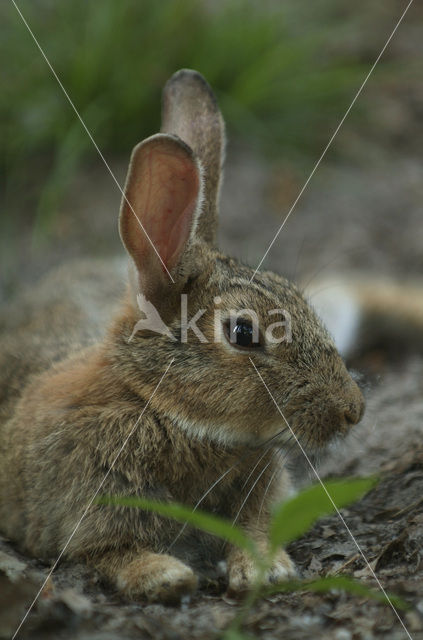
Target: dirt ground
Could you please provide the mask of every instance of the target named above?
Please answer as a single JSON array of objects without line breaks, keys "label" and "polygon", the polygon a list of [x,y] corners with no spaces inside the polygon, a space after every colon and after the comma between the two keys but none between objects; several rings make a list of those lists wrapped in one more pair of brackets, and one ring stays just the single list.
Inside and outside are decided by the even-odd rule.
[{"label": "dirt ground", "polygon": [[[282,594],[261,600],[250,610],[244,629],[261,640],[323,638],[332,640],[423,638],[423,359],[417,352],[393,359],[383,350],[359,354],[351,366],[360,372],[368,406],[365,417],[346,442],[337,446],[320,466],[322,476],[381,473],[381,483],[360,502],[342,512],[346,522],[385,589],[404,598],[410,609],[398,613],[409,635],[390,606],[335,591],[325,595],[308,593]],[[404,134],[385,126],[378,137],[357,141],[350,132],[340,133],[337,145],[343,152],[341,161],[333,154],[318,170],[269,255],[265,266],[305,283],[323,275],[361,274],[382,275],[404,282],[423,276],[423,165],[417,151],[422,136],[418,126],[411,127],[413,96],[403,96],[393,104],[404,109],[408,129]],[[84,567],[62,563],[56,570],[17,637],[45,640],[212,639],[230,624],[240,604],[225,595],[224,581],[215,582],[178,608],[127,602],[100,582],[98,576]],[[120,196],[103,166],[99,163],[77,175],[52,228],[48,247],[32,248],[28,228],[11,240],[9,266],[1,276],[0,299],[5,305],[9,296],[26,282],[30,287],[41,275],[64,259],[90,255],[111,255],[119,252],[116,219]],[[256,266],[313,166],[299,168],[289,164],[273,164],[243,144],[229,146],[226,177],[222,195],[221,242],[223,249]],[[322,520],[305,536],[291,545],[289,550],[305,578],[346,573],[378,589],[357,548],[337,515]],[[10,638],[50,567],[20,554],[8,540],[0,539],[0,638]],[[120,182],[124,177],[125,163],[117,159],[111,164]],[[305,463],[301,468],[300,483],[312,479]]]},{"label": "dirt ground", "polygon": [[[239,605],[225,595],[213,593],[214,589],[199,594],[190,603],[177,608],[123,602],[115,593],[102,587],[84,567],[61,565],[20,634],[22,638],[97,640],[136,638],[174,640],[189,638],[214,638],[232,619]],[[412,638],[423,638],[423,603],[421,549],[423,538],[423,448],[415,441],[415,448],[405,447],[405,452],[384,465],[383,479],[379,486],[357,504],[342,513],[386,590],[401,595],[412,607],[400,614]],[[348,596],[338,591],[323,595],[309,593],[272,596],[259,602],[249,613],[245,629],[254,636],[265,639],[284,638],[296,639],[325,638],[336,640],[383,638],[398,639],[407,637],[393,611],[386,606],[364,598]],[[305,577],[348,573],[370,586],[374,582],[369,570],[336,515],[319,522],[310,533],[289,548]],[[37,563],[15,553],[3,542],[0,547],[0,562],[2,589],[6,606],[0,629],[1,637],[8,638],[22,610],[22,605],[38,587],[45,573]]]},{"label": "dirt ground", "polygon": [[[369,415],[347,446],[332,455],[325,465],[328,475],[358,474],[378,471],[382,478],[380,484],[358,503],[342,512],[349,527],[385,589],[390,593],[402,596],[411,608],[398,613],[413,639],[423,638],[423,569],[421,555],[423,536],[423,449],[421,433],[423,419],[422,385],[423,361],[413,360],[400,371],[389,371],[379,385],[371,391]],[[126,603],[113,591],[101,584],[97,576],[83,567],[64,563],[58,567],[20,633],[21,638],[94,640],[131,639],[138,638],[172,640],[191,638],[214,638],[231,622],[240,604],[224,595],[224,583],[213,582],[189,602],[178,607]],[[254,637],[268,639],[284,638],[295,639],[325,638],[337,640],[384,638],[394,640],[408,637],[395,614],[388,606],[360,597],[349,596],[339,591],[323,595],[308,593],[283,594],[264,599],[250,609],[245,628]],[[327,575],[349,574],[367,585],[377,588],[369,570],[348,533],[336,515],[320,521],[306,536],[290,545],[289,551],[306,579]],[[10,638],[28,604],[44,579],[49,567],[21,555],[5,540],[0,541],[0,589],[4,606],[0,622],[0,638]]]}]

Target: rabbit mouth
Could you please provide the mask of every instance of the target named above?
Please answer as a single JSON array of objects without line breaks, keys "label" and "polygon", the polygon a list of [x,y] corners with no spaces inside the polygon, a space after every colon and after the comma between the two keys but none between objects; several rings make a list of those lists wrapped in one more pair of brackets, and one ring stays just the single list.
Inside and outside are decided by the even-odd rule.
[{"label": "rabbit mouth", "polygon": [[329,452],[337,449],[344,441],[350,431],[348,425],[342,424],[336,425],[323,423],[310,428],[309,424],[303,422],[299,427],[290,425],[282,432],[276,433],[274,440],[275,447],[288,459],[300,456],[304,458],[311,457],[321,458],[327,456]]},{"label": "rabbit mouth", "polygon": [[329,438],[325,440],[316,440],[305,437],[302,442],[300,439],[295,440],[295,445],[284,446],[280,448],[283,462],[286,464],[290,471],[295,477],[302,478],[305,472],[307,473],[314,474],[314,470],[322,464],[342,447],[343,437],[339,435],[333,435]]}]

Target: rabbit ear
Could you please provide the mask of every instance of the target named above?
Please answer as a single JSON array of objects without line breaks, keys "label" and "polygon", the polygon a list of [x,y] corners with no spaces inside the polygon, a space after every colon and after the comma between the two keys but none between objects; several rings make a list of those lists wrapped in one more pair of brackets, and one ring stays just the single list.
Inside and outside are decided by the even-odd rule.
[{"label": "rabbit ear", "polygon": [[216,98],[212,90],[202,75],[195,71],[187,69],[182,69],[174,74],[165,85],[162,97],[162,132],[175,134],[190,146],[200,161],[204,172],[204,206],[198,222],[197,236],[211,245],[215,245],[216,240],[219,188],[223,162],[225,141],[224,122],[219,109]]},{"label": "rabbit ear", "polygon": [[137,278],[137,294],[140,290],[156,307],[162,308],[164,304],[170,303],[173,292],[177,298],[181,286],[189,275],[190,266],[187,249],[194,232],[201,203],[201,177],[199,165],[191,149],[175,136],[157,134],[147,139],[135,147],[132,153],[121,207],[119,223],[121,239],[135,265]]}]

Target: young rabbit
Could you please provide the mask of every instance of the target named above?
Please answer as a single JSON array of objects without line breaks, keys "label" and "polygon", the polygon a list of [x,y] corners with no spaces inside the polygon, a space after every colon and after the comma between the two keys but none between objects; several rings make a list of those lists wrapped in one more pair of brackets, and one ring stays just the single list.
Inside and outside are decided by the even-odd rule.
[{"label": "young rabbit", "polygon": [[[36,557],[57,558],[106,475],[100,494],[143,497],[195,506],[203,495],[202,508],[238,522],[265,553],[268,521],[272,503],[286,494],[290,483],[279,456],[291,435],[252,364],[256,366],[297,437],[309,451],[318,449],[361,420],[364,402],[325,328],[295,286],[273,272],[259,272],[251,282],[252,269],[220,253],[215,247],[218,201],[224,149],[224,126],[214,95],[200,73],[182,69],[166,83],[163,98],[162,131],[136,146],[132,154],[120,214],[120,236],[130,258],[129,286],[124,296],[118,265],[94,263],[63,268],[11,309],[0,347],[0,520],[2,532]],[[189,527],[175,542],[181,526],[172,521],[137,509],[92,504],[89,509],[66,548],[66,558],[83,559],[96,568],[123,593],[131,597],[172,602],[197,588],[196,567],[202,563],[226,560],[231,591],[249,589],[256,571],[247,554]],[[265,332],[271,310],[283,310],[290,319],[290,340],[272,341]],[[266,579],[279,582],[296,572],[288,554],[281,549]],[[163,333],[144,328],[138,300],[154,308],[168,331]],[[200,311],[195,332],[181,322],[181,299],[190,320]],[[260,334],[254,341],[250,309],[258,315]],[[119,296],[123,299],[114,317],[106,318]],[[229,321],[232,310],[239,310],[232,327]],[[134,432],[116,460],[116,456],[130,432]]]}]

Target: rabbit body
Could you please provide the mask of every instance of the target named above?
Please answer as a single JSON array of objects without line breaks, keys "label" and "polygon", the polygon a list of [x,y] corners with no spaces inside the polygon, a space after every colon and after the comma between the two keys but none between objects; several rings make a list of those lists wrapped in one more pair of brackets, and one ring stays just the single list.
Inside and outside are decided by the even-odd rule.
[{"label": "rabbit body", "polygon": [[[162,133],[143,142],[133,151],[120,218],[120,235],[131,259],[130,284],[124,292],[121,263],[75,265],[73,272],[66,266],[17,303],[0,323],[4,332],[0,344],[0,530],[34,556],[56,558],[64,548],[67,558],[85,559],[128,596],[171,602],[196,589],[199,565],[226,559],[231,590],[248,589],[256,572],[247,554],[190,528],[177,539],[181,525],[143,510],[90,503],[95,495],[138,496],[195,506],[202,497],[201,508],[238,522],[265,554],[270,506],[290,491],[289,477],[280,462],[281,450],[293,438],[252,364],[257,366],[294,433],[307,449],[319,448],[360,420],[364,408],[361,393],[349,375],[327,331],[295,286],[272,272],[258,272],[251,282],[253,270],[219,253],[214,244],[220,175],[224,144],[223,123],[212,92],[199,73],[184,70],[174,75],[165,88]],[[254,309],[262,327],[269,321],[269,310],[286,310],[291,317],[292,341],[238,348],[224,337],[227,315],[230,309]],[[132,331],[142,316],[135,300],[140,292],[158,309],[173,338],[147,330]],[[276,582],[296,573],[293,564],[282,548],[266,578]],[[184,329],[179,310],[184,295],[189,319],[201,311],[197,324],[205,341],[199,340],[190,329],[187,341],[182,339]]]},{"label": "rabbit body", "polygon": [[[141,359],[148,352],[142,377],[132,358],[122,359],[121,349],[127,352],[127,341],[137,316],[131,303],[127,302],[102,344],[95,342],[102,329],[96,322],[78,324],[78,302],[82,310],[92,304],[95,286],[87,291],[86,301],[73,301],[69,290],[61,308],[57,307],[56,295],[50,303],[44,299],[44,318],[37,317],[39,298],[36,290],[32,295],[37,323],[30,325],[31,309],[27,303],[24,327],[3,335],[1,356],[13,365],[2,369],[1,387],[4,399],[1,430],[0,519],[3,532],[36,557],[52,558],[61,551],[124,441],[138,420],[162,371],[161,362],[171,360],[174,346],[165,339],[149,354],[148,340],[142,338]],[[238,465],[204,500],[202,508],[233,519],[243,498],[242,487],[258,455],[249,443],[234,446],[185,430],[173,416],[173,402],[180,392],[179,374],[174,376],[164,396],[153,400],[113,467],[113,471],[102,488],[104,495],[139,496],[194,505],[217,479],[233,465]],[[139,562],[146,570],[145,549],[163,554],[178,533],[180,525],[169,520],[164,526],[160,517],[138,510],[92,506],[66,549],[68,557],[83,558],[100,568],[105,575],[114,580],[134,564],[134,580],[118,577],[126,594],[148,596],[153,599],[172,600],[180,594],[173,584],[170,594],[163,589],[140,587]],[[206,535],[189,533],[172,553],[191,564],[216,563],[222,555],[221,545]],[[262,523],[256,522],[262,496],[274,468],[271,464],[263,475],[240,520],[265,546],[266,530]],[[180,562],[174,570],[184,578],[178,589],[191,589],[197,584],[193,572]],[[284,483],[273,483],[269,498],[281,497],[289,488],[288,477]],[[261,461],[259,469],[263,469],[275,453],[271,450]],[[51,277],[41,289],[54,291]],[[65,279],[63,271],[53,282],[59,286]],[[244,575],[232,578],[235,585],[247,579]],[[166,584],[165,574],[161,565],[157,573]],[[252,580],[254,570],[247,556],[244,563],[250,568]],[[294,570],[287,557],[283,569]],[[87,274],[79,268],[74,281]],[[210,394],[210,379],[197,381],[208,387]],[[194,386],[191,400],[195,406],[197,393]],[[216,409],[220,401],[220,392],[216,391]],[[158,562],[156,556],[150,553],[153,566]],[[210,265],[213,269],[217,257],[214,253]],[[96,290],[102,281],[100,269]],[[182,352],[181,373],[185,370]],[[254,518],[248,523],[250,508]],[[20,384],[26,389],[17,393]],[[10,351],[16,353],[12,362]]]}]

